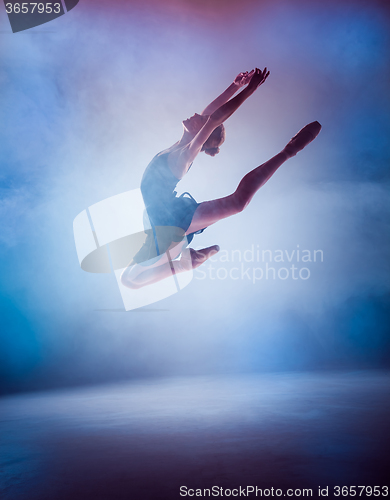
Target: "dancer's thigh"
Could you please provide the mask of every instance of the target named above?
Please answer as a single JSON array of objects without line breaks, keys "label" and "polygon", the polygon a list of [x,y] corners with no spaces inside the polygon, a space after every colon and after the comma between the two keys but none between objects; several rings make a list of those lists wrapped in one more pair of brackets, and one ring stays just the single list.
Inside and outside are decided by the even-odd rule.
[{"label": "dancer's thigh", "polygon": [[240,211],[234,195],[230,195],[226,197],[200,203],[195,212],[190,225],[186,233],[187,234],[193,233],[213,224],[218,221],[235,214]]}]

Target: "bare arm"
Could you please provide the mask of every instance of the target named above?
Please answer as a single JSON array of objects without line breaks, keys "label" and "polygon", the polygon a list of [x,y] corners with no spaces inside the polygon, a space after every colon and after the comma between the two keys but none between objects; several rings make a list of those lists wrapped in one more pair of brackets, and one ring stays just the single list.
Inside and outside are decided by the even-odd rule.
[{"label": "bare arm", "polygon": [[263,71],[256,68],[248,86],[244,89],[236,96],[224,104],[211,114],[209,118],[203,127],[187,146],[182,150],[180,157],[180,161],[187,164],[193,161],[212,132],[216,128],[231,116],[241,105],[248,97],[252,95],[261,84],[265,81],[269,74],[266,67]]},{"label": "bare arm", "polygon": [[210,115],[233,97],[233,96],[240,88],[249,83],[254,71],[253,69],[250,73],[246,72],[243,72],[238,75],[230,86],[220,95],[213,101],[202,111],[201,115]]}]

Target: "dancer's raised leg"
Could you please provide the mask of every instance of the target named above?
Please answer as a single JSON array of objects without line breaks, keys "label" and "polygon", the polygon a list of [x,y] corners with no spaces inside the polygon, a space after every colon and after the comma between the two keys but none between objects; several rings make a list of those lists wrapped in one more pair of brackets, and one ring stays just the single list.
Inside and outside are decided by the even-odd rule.
[{"label": "dancer's raised leg", "polygon": [[249,203],[255,194],[270,178],[283,163],[305,147],[317,136],[321,129],[321,125],[317,122],[312,122],[301,130],[293,137],[282,151],[268,161],[254,169],[243,177],[234,193],[226,197],[201,203],[195,211],[191,224],[187,230],[187,234],[200,230],[220,220],[236,214],[242,211]]}]

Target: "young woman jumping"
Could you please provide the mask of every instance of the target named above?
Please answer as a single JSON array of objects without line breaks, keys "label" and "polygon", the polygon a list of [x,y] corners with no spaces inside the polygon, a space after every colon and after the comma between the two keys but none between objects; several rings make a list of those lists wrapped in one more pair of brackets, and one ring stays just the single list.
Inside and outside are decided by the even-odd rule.
[{"label": "young woman jumping", "polygon": [[[316,121],[307,125],[292,138],[281,152],[244,176],[233,193],[226,197],[199,203],[187,192],[178,197],[175,189],[178,182],[188,171],[197,155],[202,151],[211,156],[218,154],[219,148],[225,139],[225,129],[223,124],[265,81],[269,75],[269,71],[256,68],[250,72],[240,73],[231,85],[200,114],[195,114],[182,122],[184,129],[181,139],[169,148],[157,154],[146,168],[141,183],[141,190],[147,213],[146,241],[123,272],[121,278],[122,284],[130,288],[137,289],[171,276],[198,267],[212,255],[219,251],[218,244],[198,251],[186,248],[196,234],[202,233],[204,229],[220,220],[236,214],[244,210],[260,187],[264,185],[282,164],[314,140],[321,130],[321,125]],[[237,96],[233,96],[241,87],[245,87]]]}]

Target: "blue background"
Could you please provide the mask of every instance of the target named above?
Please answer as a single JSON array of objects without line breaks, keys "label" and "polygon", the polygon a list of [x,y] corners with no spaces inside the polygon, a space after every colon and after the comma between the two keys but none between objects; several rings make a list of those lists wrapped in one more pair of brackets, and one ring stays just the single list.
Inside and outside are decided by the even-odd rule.
[{"label": "blue background", "polygon": [[[72,12],[52,22],[15,35],[3,10],[0,23],[1,231],[0,235],[1,285],[0,389],[3,393],[138,377],[317,369],[381,368],[389,366],[389,272],[387,251],[389,234],[389,11],[384,2],[217,2],[98,2],[83,0]],[[230,194],[245,173],[278,152],[303,125],[317,119],[324,127],[318,139],[298,156],[284,165],[243,213],[209,228],[193,242],[201,247],[217,243],[227,252],[248,250],[253,245],[262,249],[322,249],[324,261],[310,264],[310,280],[262,280],[200,279],[199,273],[185,290],[145,309],[125,313],[114,275],[87,275],[79,268],[72,231],[73,218],[87,207],[110,196],[138,187],[144,167],[157,152],[171,145],[181,136],[181,120],[201,110],[231,83],[238,72],[266,66],[272,71],[265,85],[226,123],[227,137],[219,155],[213,159],[201,154],[180,187],[202,201]],[[218,260],[215,268],[228,266]]]}]

